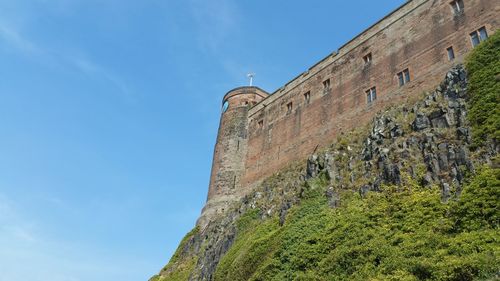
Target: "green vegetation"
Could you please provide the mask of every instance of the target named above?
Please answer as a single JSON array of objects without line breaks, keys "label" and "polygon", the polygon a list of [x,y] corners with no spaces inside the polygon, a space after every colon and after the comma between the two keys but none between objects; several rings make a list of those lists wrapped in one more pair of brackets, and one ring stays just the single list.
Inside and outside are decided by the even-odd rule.
[{"label": "green vegetation", "polygon": [[215,280],[432,280],[474,280],[494,277],[500,269],[499,222],[499,210],[495,207],[499,201],[500,169],[485,168],[464,188],[462,198],[444,205],[440,200],[440,192],[436,189],[420,188],[404,192],[392,192],[388,186],[382,193],[371,193],[364,199],[352,191],[342,191],[342,207],[330,210],[323,194],[325,186],[319,187],[320,181],[314,181],[315,189],[309,189],[300,205],[291,209],[285,224],[280,227],[276,218],[261,221],[254,211],[242,217],[239,224],[240,232],[237,240],[218,266]]},{"label": "green vegetation", "polygon": [[500,140],[500,32],[497,32],[487,40],[476,47],[466,60],[466,66],[469,76],[469,90],[471,97],[469,104],[470,107],[468,117],[472,125],[474,137],[474,143],[476,146],[484,143],[484,141],[489,139]]},{"label": "green vegetation", "polygon": [[186,253],[182,251],[188,251],[188,243],[199,231],[198,227],[196,227],[191,231],[184,237],[176,251],[169,262],[167,266],[165,266],[161,273],[151,278],[150,281],[183,281],[188,280],[190,275],[193,270],[197,260],[193,253]]},{"label": "green vegetation", "polygon": [[181,251],[185,248],[187,243],[199,232],[199,228],[197,227],[196,227],[188,233],[182,240],[178,248],[172,257],[169,263],[177,263],[177,261],[181,258],[182,254]]},{"label": "green vegetation", "polygon": [[194,258],[190,258],[190,259],[184,261],[177,267],[175,271],[172,271],[164,275],[157,275],[150,279],[150,281],[184,281],[188,280],[189,277],[195,266],[196,262]]}]

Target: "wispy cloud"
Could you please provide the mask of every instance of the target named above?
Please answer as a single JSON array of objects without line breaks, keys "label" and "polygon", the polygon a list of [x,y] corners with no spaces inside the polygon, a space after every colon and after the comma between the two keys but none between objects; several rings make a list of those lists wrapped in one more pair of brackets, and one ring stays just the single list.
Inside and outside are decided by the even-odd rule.
[{"label": "wispy cloud", "polygon": [[[7,17],[2,18],[2,14],[0,11],[0,48],[3,46],[11,51],[20,53],[25,56],[29,56],[50,65],[56,65],[63,68],[71,68],[78,71],[83,74],[94,79],[101,79],[113,85],[125,98],[130,99],[131,95],[130,89],[121,77],[112,70],[93,60],[84,55],[84,51],[75,47],[67,49],[59,48],[52,46],[50,48],[29,38],[23,30],[30,29],[30,23],[25,21],[21,24],[12,20],[9,21]],[[60,0],[50,4],[59,9],[67,10],[77,1],[73,0]],[[49,2],[45,0],[37,0],[41,2]]]},{"label": "wispy cloud", "polygon": [[3,43],[13,49],[29,54],[39,54],[43,51],[39,48],[32,42],[24,37],[15,29],[11,27],[4,23],[0,22],[0,38]]},{"label": "wispy cloud", "polygon": [[93,61],[86,58],[73,56],[68,56],[67,58],[70,63],[74,65],[77,69],[86,75],[90,77],[98,77],[107,81],[116,87],[123,94],[128,98],[132,97],[130,96],[131,92],[129,88],[122,78],[117,75],[112,71],[100,65]]},{"label": "wispy cloud", "polygon": [[238,30],[237,24],[238,10],[235,4],[229,0],[217,0],[213,1],[195,0],[190,1],[191,10],[197,25],[199,37],[198,38],[203,47],[215,52],[219,50],[220,45],[228,38],[230,34]]}]

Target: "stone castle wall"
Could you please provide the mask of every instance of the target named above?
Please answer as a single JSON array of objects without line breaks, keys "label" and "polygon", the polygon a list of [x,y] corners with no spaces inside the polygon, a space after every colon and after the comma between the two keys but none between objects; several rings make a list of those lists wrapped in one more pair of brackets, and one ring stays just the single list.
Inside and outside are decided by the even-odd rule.
[{"label": "stone castle wall", "polygon": [[[499,28],[500,8],[496,0],[463,0],[463,10],[456,14],[449,0],[411,0],[369,28],[352,40],[271,95],[255,87],[242,87],[229,92],[223,99],[229,102],[229,108],[222,116],[214,156],[208,199],[199,222],[203,224],[213,213],[223,211],[224,206],[234,200],[238,200],[258,183],[293,161],[306,158],[316,150],[329,144],[343,132],[369,122],[377,112],[391,105],[407,102],[426,90],[434,88],[452,65],[463,61],[465,55],[473,48],[470,33],[483,28],[491,35]],[[401,87],[399,83],[398,73],[407,69],[411,80]],[[376,88],[377,99],[368,103],[366,91]],[[447,50],[452,46],[455,58],[450,61]]]},{"label": "stone castle wall", "polygon": [[203,211],[204,216],[209,216],[218,211],[223,211],[229,203],[240,198],[240,192],[244,190],[241,179],[245,172],[245,159],[247,154],[248,128],[248,113],[250,108],[268,96],[268,93],[256,87],[241,87],[228,92],[223,99],[223,112],[221,116],[218,135],[215,147],[207,203]]}]

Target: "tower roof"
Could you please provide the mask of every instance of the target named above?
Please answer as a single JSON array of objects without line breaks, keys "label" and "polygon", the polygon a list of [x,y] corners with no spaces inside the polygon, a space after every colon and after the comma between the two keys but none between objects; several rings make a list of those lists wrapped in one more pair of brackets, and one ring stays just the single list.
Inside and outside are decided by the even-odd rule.
[{"label": "tower roof", "polygon": [[270,94],[258,87],[254,86],[241,86],[243,87],[238,87],[231,90],[226,93],[223,98],[223,102],[232,97],[237,96],[235,95],[251,94],[255,94],[260,96],[264,98],[268,97]]}]

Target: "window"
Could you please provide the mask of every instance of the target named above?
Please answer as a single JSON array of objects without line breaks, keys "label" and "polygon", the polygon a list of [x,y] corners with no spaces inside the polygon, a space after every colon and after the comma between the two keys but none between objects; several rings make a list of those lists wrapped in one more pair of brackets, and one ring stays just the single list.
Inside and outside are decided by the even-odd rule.
[{"label": "window", "polygon": [[309,91],[305,93],[304,94],[304,99],[307,105],[308,103],[309,105],[310,99],[310,91]]},{"label": "window", "polygon": [[463,0],[455,0],[451,2],[450,3],[450,4],[455,15],[459,15],[463,13],[464,11],[464,5]]},{"label": "window", "polygon": [[488,37],[487,31],[486,31],[485,27],[481,27],[481,28],[471,33],[470,32],[471,42],[473,47],[477,46],[479,43],[487,39]]},{"label": "window", "polygon": [[451,47],[447,48],[447,53],[449,61],[451,61],[455,59],[455,55],[454,52],[453,47],[449,46]]},{"label": "window", "polygon": [[258,127],[261,128],[263,127],[263,120],[259,120],[258,123]]},{"label": "window", "polygon": [[330,87],[330,79],[328,79],[324,81],[323,82],[324,89],[329,89]]},{"label": "window", "polygon": [[222,108],[223,113],[226,112],[229,106],[229,104],[227,100],[225,101],[224,102]]},{"label": "window", "polygon": [[373,54],[369,53],[363,57],[363,59],[365,63],[366,64],[367,64],[371,63],[372,59],[372,55]]},{"label": "window", "polygon": [[478,30],[480,35],[480,40],[483,41],[487,39],[488,37],[487,31],[486,31],[485,27],[483,27]]},{"label": "window", "polygon": [[324,89],[323,94],[325,94],[329,93],[330,87],[330,79],[326,79],[328,80],[323,81],[323,87]]},{"label": "window", "polygon": [[292,112],[292,108],[293,108],[292,102],[289,102],[287,105],[287,114],[290,114]]},{"label": "window", "polygon": [[410,74],[408,68],[397,74],[399,83],[399,86],[402,86],[409,82],[410,82]]},{"label": "window", "polygon": [[366,94],[367,99],[367,103],[370,104],[374,101],[375,101],[377,97],[376,92],[376,87],[374,87],[370,89],[365,92]]},{"label": "window", "polygon": [[405,83],[411,82],[410,81],[410,74],[408,69],[404,70],[406,71],[403,71],[405,78]]},{"label": "window", "polygon": [[476,31],[470,34],[473,47],[477,46],[480,42],[480,40],[477,32]]}]

